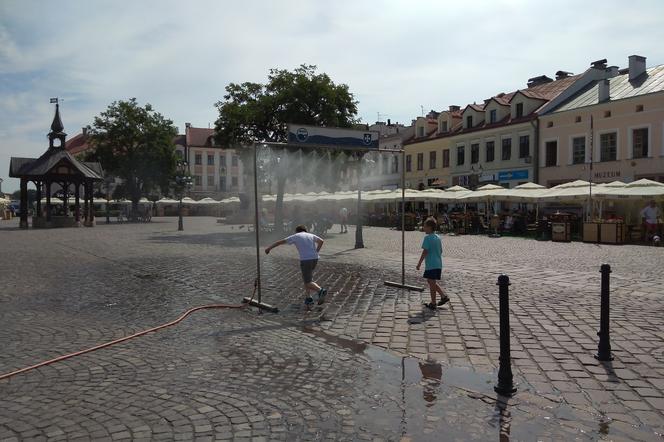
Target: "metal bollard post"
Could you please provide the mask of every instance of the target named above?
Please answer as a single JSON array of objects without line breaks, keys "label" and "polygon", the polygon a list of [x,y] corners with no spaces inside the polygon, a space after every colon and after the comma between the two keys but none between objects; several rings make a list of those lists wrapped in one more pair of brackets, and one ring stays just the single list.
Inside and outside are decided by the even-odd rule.
[{"label": "metal bollard post", "polygon": [[516,392],[516,388],[513,383],[513,376],[511,368],[510,343],[509,308],[509,277],[503,274],[498,277],[499,295],[500,338],[500,350],[499,363],[498,384],[494,387],[494,391],[501,395],[510,396]]},{"label": "metal bollard post", "polygon": [[601,277],[601,305],[600,330],[598,333],[599,339],[598,352],[595,358],[600,361],[609,361],[613,360],[611,353],[609,326],[610,310],[610,279],[611,267],[607,264],[603,264],[600,269]]}]

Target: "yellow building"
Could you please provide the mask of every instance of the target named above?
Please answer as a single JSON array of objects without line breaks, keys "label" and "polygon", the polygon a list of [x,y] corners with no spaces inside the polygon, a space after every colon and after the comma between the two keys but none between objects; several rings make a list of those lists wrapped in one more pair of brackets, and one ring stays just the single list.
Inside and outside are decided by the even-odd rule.
[{"label": "yellow building", "polygon": [[406,187],[410,188],[421,189],[429,187],[451,187],[450,172],[450,137],[454,130],[460,126],[461,120],[461,114],[458,106],[450,106],[449,110],[438,114],[433,112],[426,117],[419,117],[414,123],[414,135],[404,143],[405,154],[405,169]]},{"label": "yellow building", "polygon": [[[619,71],[615,70],[609,78],[593,81],[558,104],[541,117],[541,127],[539,184],[549,186],[579,179],[606,182],[617,180],[628,182],[642,178],[647,178],[664,182],[664,65],[646,69],[646,58],[635,55],[629,57],[629,68]],[[590,170],[591,154],[593,166]]]},{"label": "yellow building", "polygon": [[454,132],[450,140],[451,148],[451,184],[472,188],[491,183],[510,188],[526,182],[535,180],[537,159],[536,150],[538,131],[537,119],[539,111],[576,81],[577,77],[560,70],[555,80],[544,76],[529,79],[527,87],[508,94],[499,94],[487,100],[482,104],[469,104],[461,113],[462,127]]}]

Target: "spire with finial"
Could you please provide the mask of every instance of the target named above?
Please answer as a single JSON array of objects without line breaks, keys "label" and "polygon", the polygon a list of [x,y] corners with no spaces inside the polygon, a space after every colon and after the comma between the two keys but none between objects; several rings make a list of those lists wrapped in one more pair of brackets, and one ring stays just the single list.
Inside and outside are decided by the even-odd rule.
[{"label": "spire with finial", "polygon": [[[49,149],[64,149],[65,145],[66,133],[64,133],[64,127],[60,116],[59,109],[59,104],[55,98],[55,107],[56,105],[55,113],[51,127],[51,131],[48,135],[49,141]],[[57,146],[54,145],[54,140],[56,139],[60,140],[60,144]]]}]

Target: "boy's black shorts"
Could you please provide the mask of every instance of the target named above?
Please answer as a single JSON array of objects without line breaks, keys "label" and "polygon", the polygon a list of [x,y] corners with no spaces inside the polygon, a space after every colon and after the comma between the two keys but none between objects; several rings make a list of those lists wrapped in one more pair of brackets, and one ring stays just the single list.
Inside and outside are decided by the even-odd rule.
[{"label": "boy's black shorts", "polygon": [[305,284],[309,283],[313,281],[313,272],[318,262],[317,258],[312,260],[306,260],[300,261],[300,265],[302,273],[303,280]]}]

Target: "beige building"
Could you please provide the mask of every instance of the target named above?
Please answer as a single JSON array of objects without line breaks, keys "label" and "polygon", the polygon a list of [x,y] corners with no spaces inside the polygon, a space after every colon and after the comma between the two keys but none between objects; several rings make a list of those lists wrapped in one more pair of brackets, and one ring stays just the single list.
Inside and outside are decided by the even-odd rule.
[{"label": "beige building", "polygon": [[388,119],[387,123],[383,122],[377,122],[369,127],[370,130],[379,132],[379,152],[369,152],[365,157],[367,160],[363,166],[362,186],[363,190],[387,189],[395,189],[401,186],[402,157],[400,151],[403,147],[403,141],[412,137],[414,130],[413,126],[404,126],[403,124],[393,123]]},{"label": "beige building", "polygon": [[[618,180],[627,182],[642,178],[647,178],[664,182],[664,65],[646,69],[646,58],[635,55],[629,58],[629,67],[623,70],[610,69],[607,78],[590,82],[552,107],[542,116],[540,121],[541,135],[539,146],[539,183],[548,186],[579,179],[606,182]],[[592,154],[592,172],[590,167]]]},{"label": "beige building", "polygon": [[537,118],[539,113],[544,106],[559,95],[575,82],[578,76],[573,76],[566,72],[558,71],[555,80],[545,76],[536,77],[529,80],[526,88],[507,94],[502,93],[486,100],[481,104],[469,104],[461,113],[462,126],[450,138],[451,158],[451,185],[459,185],[473,189],[485,184],[498,184],[509,188],[536,179],[538,123]]},{"label": "beige building", "polygon": [[451,187],[450,170],[450,137],[461,125],[461,113],[458,106],[450,106],[449,110],[439,113],[431,111],[427,117],[420,117],[413,123],[414,135],[404,143],[405,153],[405,163],[406,187],[410,188],[421,189],[428,187]]},{"label": "beige building", "polygon": [[214,129],[192,127],[190,123],[185,123],[185,134],[180,136],[176,140],[176,154],[188,162],[189,171],[192,176],[193,182],[190,196],[196,199],[205,197],[220,198],[238,194],[243,192],[245,187],[243,166],[237,153],[231,149],[223,149],[214,142]]}]

